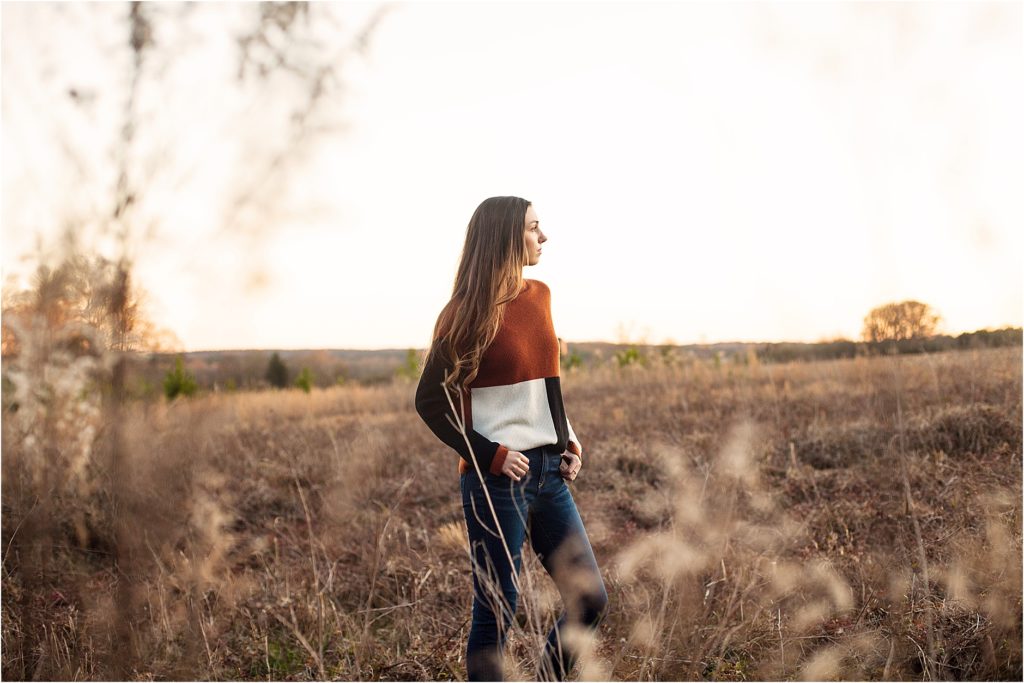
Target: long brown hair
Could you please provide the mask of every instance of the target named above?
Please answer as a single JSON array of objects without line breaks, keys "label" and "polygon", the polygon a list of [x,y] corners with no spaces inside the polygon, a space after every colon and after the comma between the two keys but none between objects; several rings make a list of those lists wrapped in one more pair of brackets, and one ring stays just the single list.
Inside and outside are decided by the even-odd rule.
[{"label": "long brown hair", "polygon": [[506,304],[517,296],[523,287],[523,268],[528,262],[525,234],[525,216],[531,202],[519,197],[500,196],[487,198],[477,208],[470,219],[451,298],[442,311],[434,330],[429,355],[438,354],[450,371],[446,383],[451,387],[467,387],[477,375],[483,354],[495,337],[500,327]]}]

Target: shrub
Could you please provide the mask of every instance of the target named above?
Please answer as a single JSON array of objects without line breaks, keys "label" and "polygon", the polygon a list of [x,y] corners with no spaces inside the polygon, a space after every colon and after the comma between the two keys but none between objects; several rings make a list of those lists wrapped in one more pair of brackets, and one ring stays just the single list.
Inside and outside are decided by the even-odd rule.
[{"label": "shrub", "polygon": [[616,353],[615,357],[618,363],[619,367],[624,367],[631,364],[637,364],[646,365],[646,357],[639,352],[635,347],[629,347],[628,349]]},{"label": "shrub", "polygon": [[177,356],[174,369],[168,372],[163,382],[164,392],[168,400],[172,400],[181,395],[188,397],[193,395],[197,389],[197,384],[194,377],[185,370],[182,356]]},{"label": "shrub", "polygon": [[403,364],[396,371],[396,376],[412,380],[417,380],[421,373],[421,367],[418,355],[415,349],[410,348],[407,352],[406,358]]},{"label": "shrub", "polygon": [[304,367],[296,378],[295,385],[301,389],[306,393],[310,393],[314,381],[312,373],[308,367]]}]

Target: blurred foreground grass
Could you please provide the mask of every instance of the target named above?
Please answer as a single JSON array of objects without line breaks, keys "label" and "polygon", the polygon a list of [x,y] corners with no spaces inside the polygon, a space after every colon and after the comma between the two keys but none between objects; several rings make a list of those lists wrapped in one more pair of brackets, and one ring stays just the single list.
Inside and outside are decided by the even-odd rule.
[{"label": "blurred foreground grass", "polygon": [[[625,680],[884,679],[1020,680],[1021,668],[1021,348],[801,363],[718,367],[702,361],[566,372],[563,381],[567,411],[584,445],[584,467],[572,487],[604,574],[611,610],[576,674],[584,678]],[[463,678],[472,585],[454,454],[436,440],[412,409],[413,383],[397,381],[391,385],[219,395],[168,404],[128,404],[118,425],[86,401],[68,400],[40,416],[5,412],[3,424],[3,674],[5,678],[96,678],[425,680]],[[523,569],[534,589],[522,596],[505,664],[510,677],[526,677],[561,603],[538,561],[525,547]],[[112,468],[104,455],[116,444],[126,456],[124,467]]]}]

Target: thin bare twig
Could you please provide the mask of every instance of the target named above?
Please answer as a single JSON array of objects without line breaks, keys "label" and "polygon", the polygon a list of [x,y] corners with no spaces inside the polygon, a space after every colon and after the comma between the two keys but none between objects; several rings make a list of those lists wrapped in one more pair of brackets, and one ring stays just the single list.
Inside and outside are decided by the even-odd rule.
[{"label": "thin bare twig", "polygon": [[940,674],[933,668],[937,660],[932,613],[932,605],[928,599],[930,588],[927,557],[919,522],[914,506],[909,478],[902,413],[900,376],[897,371],[897,392],[896,397],[897,419],[897,440],[899,445],[898,452],[905,497],[906,510],[911,519],[916,542],[918,555],[924,587],[926,635],[928,651],[927,658],[922,651],[924,671],[926,677],[935,679]]}]

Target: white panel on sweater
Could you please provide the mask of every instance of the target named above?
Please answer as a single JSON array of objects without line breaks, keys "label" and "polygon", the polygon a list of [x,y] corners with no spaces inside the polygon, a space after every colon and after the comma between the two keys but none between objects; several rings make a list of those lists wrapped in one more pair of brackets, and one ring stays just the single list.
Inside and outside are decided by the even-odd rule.
[{"label": "white panel on sweater", "polygon": [[472,428],[483,436],[517,452],[556,442],[557,436],[549,405],[545,380],[541,378],[507,385],[471,389],[472,415]]}]

